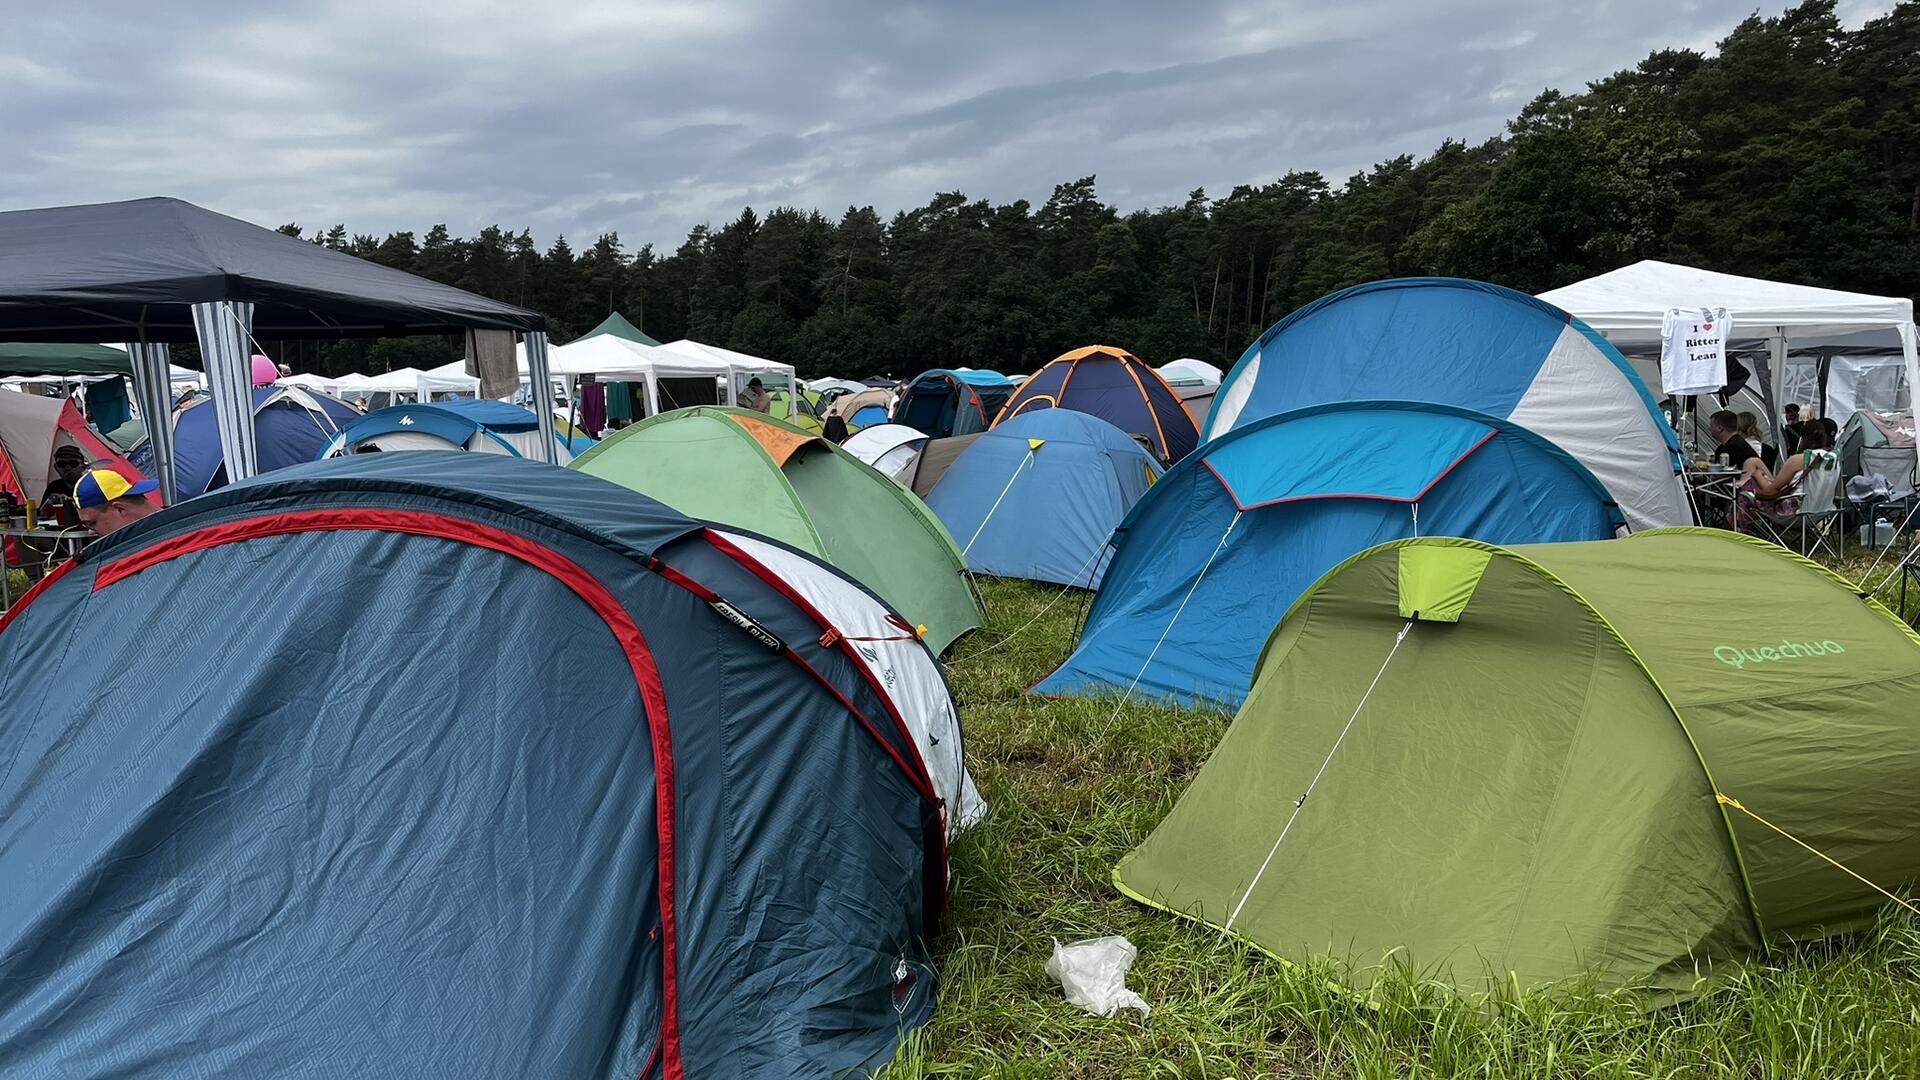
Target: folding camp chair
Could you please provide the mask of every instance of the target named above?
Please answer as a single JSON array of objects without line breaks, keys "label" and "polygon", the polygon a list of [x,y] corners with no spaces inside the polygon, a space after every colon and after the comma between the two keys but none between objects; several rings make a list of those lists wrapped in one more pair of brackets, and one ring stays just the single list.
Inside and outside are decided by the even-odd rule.
[{"label": "folding camp chair", "polygon": [[[1833,559],[1840,559],[1844,543],[1840,505],[1841,473],[1838,456],[1830,451],[1809,451],[1810,459],[1799,508],[1790,514],[1773,514],[1756,505],[1753,510],[1753,517],[1776,543],[1810,557],[1824,550]],[[1797,535],[1798,545],[1790,540]]]}]

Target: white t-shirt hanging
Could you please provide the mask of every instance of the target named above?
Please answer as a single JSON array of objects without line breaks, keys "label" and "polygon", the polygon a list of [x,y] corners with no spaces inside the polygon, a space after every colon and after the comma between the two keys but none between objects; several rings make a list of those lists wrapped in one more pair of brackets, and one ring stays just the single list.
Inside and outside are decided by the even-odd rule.
[{"label": "white t-shirt hanging", "polygon": [[1731,321],[1725,307],[1715,308],[1669,308],[1663,318],[1661,359],[1662,389],[1668,395],[1690,395],[1716,392],[1727,383],[1726,343],[1730,335]]}]

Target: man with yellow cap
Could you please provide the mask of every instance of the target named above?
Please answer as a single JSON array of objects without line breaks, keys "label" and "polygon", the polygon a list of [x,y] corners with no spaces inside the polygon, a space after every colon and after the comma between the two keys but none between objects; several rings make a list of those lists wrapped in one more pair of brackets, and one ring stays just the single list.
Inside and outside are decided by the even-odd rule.
[{"label": "man with yellow cap", "polygon": [[131,482],[115,469],[102,467],[87,470],[75,484],[74,495],[82,525],[97,535],[104,535],[133,523],[157,511],[158,507],[148,495],[158,487],[157,481],[150,479]]}]

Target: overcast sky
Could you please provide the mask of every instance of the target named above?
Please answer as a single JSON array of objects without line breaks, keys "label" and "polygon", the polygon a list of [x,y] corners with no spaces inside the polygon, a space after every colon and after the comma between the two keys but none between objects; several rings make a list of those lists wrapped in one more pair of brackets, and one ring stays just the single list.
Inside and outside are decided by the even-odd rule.
[{"label": "overcast sky", "polygon": [[[1445,136],[1484,139],[1545,86],[1574,90],[1663,46],[1708,48],[1754,9],[1752,0],[1611,0],[1547,5],[1534,0],[1315,0],[1124,2],[775,3],[771,0],[579,0],[551,5],[485,0],[298,0],[249,4],[116,2],[7,5],[0,55],[0,209],[171,194],[266,225],[346,223],[356,233],[447,224],[462,235],[489,223],[532,227],[542,247],[563,231],[579,246],[603,230],[671,249],[696,222],[730,220],[742,205],[901,209],[953,188],[979,198],[1044,200],[1055,183],[1097,173],[1103,198],[1126,209],[1179,202],[1190,188],[1266,182],[1292,169],[1321,169],[1337,179],[1396,153],[1428,154]],[[1849,26],[1891,7],[1891,0],[1841,0]]]}]

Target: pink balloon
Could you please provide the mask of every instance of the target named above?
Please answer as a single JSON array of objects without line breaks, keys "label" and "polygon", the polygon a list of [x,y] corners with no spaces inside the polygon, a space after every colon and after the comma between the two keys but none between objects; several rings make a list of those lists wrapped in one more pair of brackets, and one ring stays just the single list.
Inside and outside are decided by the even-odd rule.
[{"label": "pink balloon", "polygon": [[251,372],[252,384],[257,387],[272,384],[278,379],[278,370],[274,362],[264,355],[254,354],[251,359]]}]

